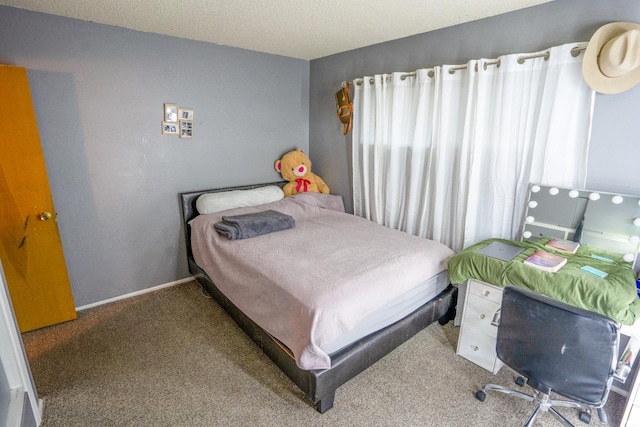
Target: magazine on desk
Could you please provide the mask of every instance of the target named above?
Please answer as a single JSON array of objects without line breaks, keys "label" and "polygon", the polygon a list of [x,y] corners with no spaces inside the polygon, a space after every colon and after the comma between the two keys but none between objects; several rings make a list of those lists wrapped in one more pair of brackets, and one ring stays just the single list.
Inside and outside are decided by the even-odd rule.
[{"label": "magazine on desk", "polygon": [[545,246],[557,251],[573,254],[575,254],[577,250],[580,246],[580,243],[556,238],[554,238],[545,244]]},{"label": "magazine on desk", "polygon": [[524,264],[544,271],[551,272],[556,272],[566,264],[567,260],[566,258],[553,254],[541,250],[537,250],[535,253],[524,260]]}]

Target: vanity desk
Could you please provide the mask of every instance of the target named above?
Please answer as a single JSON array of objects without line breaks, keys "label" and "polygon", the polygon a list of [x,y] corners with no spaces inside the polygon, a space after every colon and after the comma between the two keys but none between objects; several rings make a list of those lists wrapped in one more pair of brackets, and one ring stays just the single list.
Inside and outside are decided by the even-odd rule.
[{"label": "vanity desk", "polygon": [[[621,324],[621,356],[612,391],[628,396],[621,426],[640,426],[640,381],[634,361],[640,346],[640,303],[636,287],[640,226],[640,197],[598,192],[531,185],[519,241],[490,239],[477,243],[452,257],[448,266],[451,282],[459,286],[458,314],[457,323],[461,325],[456,353],[493,373],[498,372],[503,365],[495,353],[497,329],[503,288],[508,285],[521,286],[572,305],[604,314]],[[539,250],[555,254],[568,260],[555,274],[523,264],[524,260]],[[520,252],[505,260],[488,255],[486,247],[493,243],[508,245]],[[553,238],[581,242],[575,254],[556,251],[545,245]],[[587,270],[596,269],[597,275]]]}]

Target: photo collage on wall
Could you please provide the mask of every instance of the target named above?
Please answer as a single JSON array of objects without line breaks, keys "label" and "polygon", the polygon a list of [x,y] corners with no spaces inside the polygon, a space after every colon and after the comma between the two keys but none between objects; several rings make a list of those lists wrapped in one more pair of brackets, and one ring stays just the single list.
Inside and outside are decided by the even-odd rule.
[{"label": "photo collage on wall", "polygon": [[195,110],[191,108],[183,108],[176,104],[164,103],[164,119],[162,122],[162,134],[167,135],[175,135],[181,138],[189,139],[193,137],[193,127]]}]

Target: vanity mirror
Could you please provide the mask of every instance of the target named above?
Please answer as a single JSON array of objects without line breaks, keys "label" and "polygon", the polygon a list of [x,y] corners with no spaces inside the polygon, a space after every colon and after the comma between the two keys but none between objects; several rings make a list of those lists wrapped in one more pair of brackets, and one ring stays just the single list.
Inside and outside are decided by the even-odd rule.
[{"label": "vanity mirror", "polygon": [[534,184],[530,186],[526,212],[521,232],[521,240],[536,241],[545,235],[578,242],[602,249],[617,256],[630,264],[636,272],[640,271],[640,264],[638,257],[640,238],[640,196],[576,189],[571,189]]}]

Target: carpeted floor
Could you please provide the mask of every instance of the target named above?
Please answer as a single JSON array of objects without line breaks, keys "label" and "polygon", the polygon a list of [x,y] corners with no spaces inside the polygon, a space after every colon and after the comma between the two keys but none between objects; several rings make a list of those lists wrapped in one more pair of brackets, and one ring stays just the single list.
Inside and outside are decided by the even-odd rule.
[{"label": "carpeted floor", "polygon": [[[194,281],[80,312],[77,320],[24,334],[23,338],[38,392],[44,403],[44,426],[466,426],[515,426],[523,424],[532,408],[532,403],[501,394],[490,394],[483,404],[474,398],[475,389],[488,382],[512,386],[514,375],[505,367],[495,376],[455,354],[458,330],[451,323],[442,327],[436,322],[354,379],[337,389],[334,408],[323,414],[318,414],[303,394],[247,337],[213,300],[205,298]],[[625,399],[612,393],[607,406],[610,426],[618,425]],[[536,426],[561,425],[549,414],[543,414]],[[581,426],[574,409],[560,409],[562,413]],[[601,425],[595,413],[591,425]]]}]

